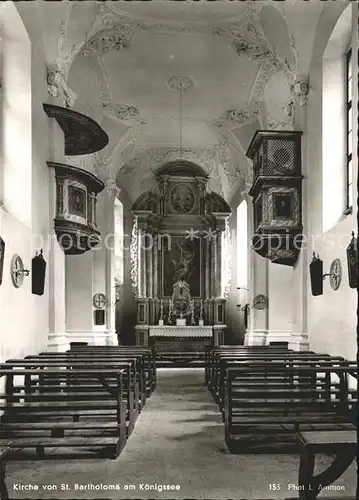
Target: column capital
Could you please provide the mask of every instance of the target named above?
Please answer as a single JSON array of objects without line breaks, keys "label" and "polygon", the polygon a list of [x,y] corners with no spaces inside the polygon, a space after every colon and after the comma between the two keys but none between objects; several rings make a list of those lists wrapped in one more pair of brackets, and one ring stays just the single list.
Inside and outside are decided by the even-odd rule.
[{"label": "column capital", "polygon": [[105,184],[105,190],[111,200],[113,200],[118,197],[121,192],[121,189],[117,186],[115,178],[109,177],[107,178],[106,178],[104,182]]}]

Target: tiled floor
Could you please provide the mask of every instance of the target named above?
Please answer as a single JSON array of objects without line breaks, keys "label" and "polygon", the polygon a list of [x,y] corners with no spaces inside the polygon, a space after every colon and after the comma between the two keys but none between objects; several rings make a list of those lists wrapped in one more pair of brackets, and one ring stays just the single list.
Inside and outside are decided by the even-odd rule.
[{"label": "tiled floor", "polygon": [[[232,455],[228,453],[224,441],[224,429],[219,413],[203,383],[204,373],[202,369],[161,369],[158,375],[158,388],[149,400],[124,451],[117,460],[102,459],[55,459],[35,462],[29,454],[27,460],[9,461],[7,468],[7,483],[11,499],[134,499],[170,499],[214,499],[279,500],[299,498],[294,488],[297,483],[298,459],[296,455]],[[319,498],[342,499],[355,498],[356,476],[356,463],[334,484],[344,490],[338,491],[322,491]],[[19,485],[37,486],[39,490],[21,491]],[[318,467],[322,468],[332,459],[322,456]],[[180,489],[160,491],[162,485],[172,485]]]}]

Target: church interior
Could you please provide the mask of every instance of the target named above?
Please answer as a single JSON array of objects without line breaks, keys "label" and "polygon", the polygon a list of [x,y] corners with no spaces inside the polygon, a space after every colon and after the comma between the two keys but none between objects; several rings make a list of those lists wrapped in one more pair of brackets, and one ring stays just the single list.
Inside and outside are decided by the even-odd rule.
[{"label": "church interior", "polygon": [[2,2],[0,8],[0,302],[0,499],[148,499],[152,498],[236,500],[353,500],[359,497],[356,466],[358,407],[358,52],[359,3],[351,1],[189,0],[118,1]]}]

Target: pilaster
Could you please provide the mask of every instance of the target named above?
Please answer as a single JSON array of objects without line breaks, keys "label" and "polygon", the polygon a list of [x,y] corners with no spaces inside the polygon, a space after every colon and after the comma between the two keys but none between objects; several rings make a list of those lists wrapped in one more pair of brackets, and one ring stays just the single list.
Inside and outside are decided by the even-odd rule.
[{"label": "pilaster", "polygon": [[[48,350],[55,351],[66,351],[69,347],[66,331],[65,273],[65,255],[58,242],[54,229],[53,228],[50,237],[48,270],[49,280],[49,321]],[[49,156],[51,161],[64,161],[64,134],[58,124],[53,120],[49,119],[49,139],[50,147]],[[49,169],[50,183],[50,190],[49,194],[50,200],[51,220],[55,217],[56,211],[56,186],[55,173],[54,169]]]}]

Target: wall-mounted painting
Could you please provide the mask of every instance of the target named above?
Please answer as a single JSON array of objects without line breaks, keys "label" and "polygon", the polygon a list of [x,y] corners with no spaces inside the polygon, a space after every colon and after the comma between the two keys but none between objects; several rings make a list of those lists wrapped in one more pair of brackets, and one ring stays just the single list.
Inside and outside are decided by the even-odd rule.
[{"label": "wall-mounted painting", "polygon": [[68,206],[69,214],[81,217],[85,219],[87,214],[86,211],[86,191],[76,186],[70,185],[68,187]]},{"label": "wall-mounted painting", "polygon": [[200,238],[196,238],[192,241],[184,236],[172,236],[170,240],[164,245],[163,252],[163,265],[162,270],[163,296],[171,297],[173,292],[173,284],[178,281],[186,281],[190,286],[190,292],[193,297],[201,297],[201,242]]},{"label": "wall-mounted painting", "polygon": [[5,244],[4,240],[3,240],[0,235],[0,285],[2,284],[3,268],[4,262]]}]

